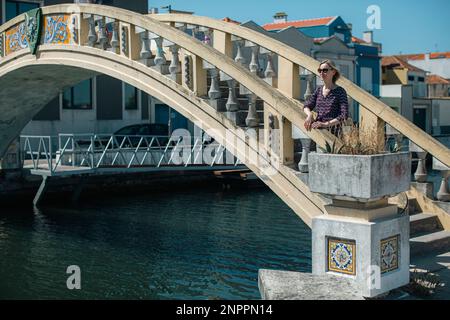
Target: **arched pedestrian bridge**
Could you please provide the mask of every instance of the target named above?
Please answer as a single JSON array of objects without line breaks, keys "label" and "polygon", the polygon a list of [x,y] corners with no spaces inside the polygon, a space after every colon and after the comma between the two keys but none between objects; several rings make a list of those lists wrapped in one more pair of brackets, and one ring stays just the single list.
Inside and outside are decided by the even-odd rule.
[{"label": "arched pedestrian bridge", "polygon": [[[305,117],[300,99],[300,87],[299,70],[304,69],[315,75],[319,62],[280,42],[250,29],[221,21],[188,15],[144,15],[108,6],[72,4],[42,7],[40,28],[29,14],[18,16],[0,27],[0,155],[4,154],[8,146],[30,120],[63,89],[98,74],[105,74],[130,84],[167,104],[201,127],[257,175],[310,226],[313,217],[325,213],[325,200],[310,191],[305,179],[301,179],[293,158],[292,125],[302,129]],[[450,167],[450,150],[375,98],[343,77],[338,82],[361,107],[361,114],[367,128],[372,127],[384,138],[384,127],[388,124],[446,165]],[[326,131],[314,130],[303,133],[321,146],[333,142],[334,137]],[[251,48],[251,61],[244,63],[241,51],[242,47]],[[266,57],[267,64],[262,73],[258,64],[258,53]],[[199,41],[195,36],[200,33],[207,34],[206,41]],[[424,197],[423,201],[432,207],[432,202]],[[32,30],[38,30],[41,34],[33,34]],[[37,40],[35,48],[32,40]]]}]

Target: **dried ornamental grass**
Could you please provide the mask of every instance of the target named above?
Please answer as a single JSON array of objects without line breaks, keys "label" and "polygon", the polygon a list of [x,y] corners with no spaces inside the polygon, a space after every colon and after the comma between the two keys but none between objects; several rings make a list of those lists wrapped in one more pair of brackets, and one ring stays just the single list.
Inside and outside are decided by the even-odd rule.
[{"label": "dried ornamental grass", "polygon": [[352,155],[368,155],[383,154],[387,152],[386,149],[390,152],[395,152],[399,151],[399,147],[391,148],[393,147],[388,147],[387,140],[379,139],[376,130],[372,130],[362,129],[353,124],[350,126],[344,127],[339,136],[341,144],[336,144],[336,140],[331,146],[327,141],[325,149],[321,149],[326,153]]}]

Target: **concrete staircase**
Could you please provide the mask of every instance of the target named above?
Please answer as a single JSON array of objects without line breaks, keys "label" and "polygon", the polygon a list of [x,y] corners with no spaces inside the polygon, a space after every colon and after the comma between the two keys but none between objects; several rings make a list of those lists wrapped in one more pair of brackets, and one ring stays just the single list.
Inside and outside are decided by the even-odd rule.
[{"label": "concrete staircase", "polygon": [[410,217],[410,240],[411,256],[426,255],[432,253],[438,253],[447,252],[450,247],[450,231],[445,231],[440,222],[437,216],[431,213],[423,212],[414,199],[410,199],[409,213]]}]

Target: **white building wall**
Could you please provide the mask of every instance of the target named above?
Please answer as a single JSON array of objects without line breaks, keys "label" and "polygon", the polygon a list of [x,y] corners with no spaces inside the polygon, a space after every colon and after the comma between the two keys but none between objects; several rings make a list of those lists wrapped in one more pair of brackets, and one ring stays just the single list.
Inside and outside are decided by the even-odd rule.
[{"label": "white building wall", "polygon": [[432,74],[436,74],[443,77],[447,79],[450,79],[450,59],[427,59],[423,60],[408,60],[408,63],[431,73]]},{"label": "white building wall", "polygon": [[380,89],[380,93],[381,97],[401,97],[402,95],[402,85],[400,84],[395,84],[393,85],[381,85]]}]

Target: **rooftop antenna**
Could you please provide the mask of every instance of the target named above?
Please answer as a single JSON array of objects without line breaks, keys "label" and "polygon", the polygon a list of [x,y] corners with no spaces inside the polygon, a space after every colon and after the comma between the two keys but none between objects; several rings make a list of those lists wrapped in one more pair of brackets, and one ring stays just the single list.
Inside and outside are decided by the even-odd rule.
[{"label": "rooftop antenna", "polygon": [[171,13],[172,9],[171,10],[171,5],[169,5],[167,6],[161,7],[161,9],[168,9],[168,13]]}]

